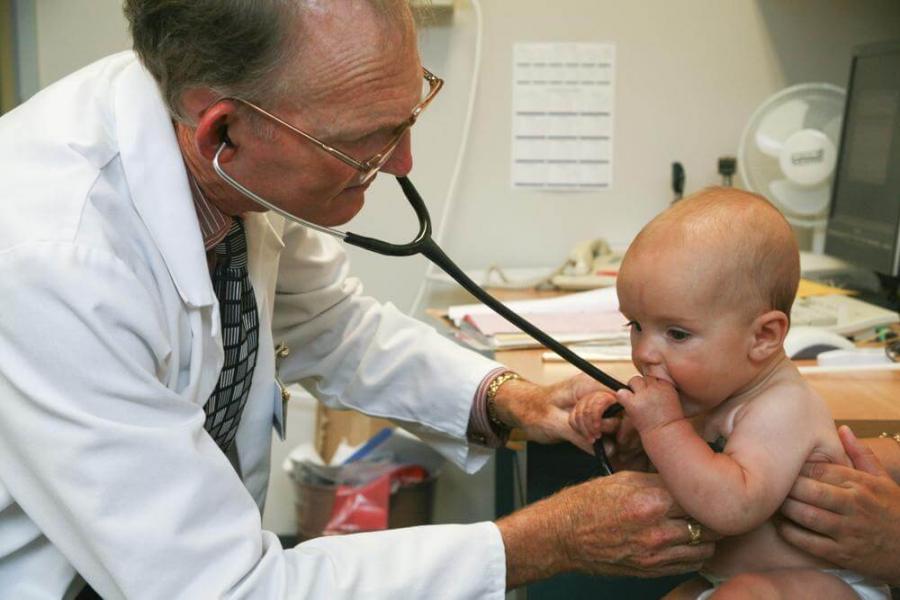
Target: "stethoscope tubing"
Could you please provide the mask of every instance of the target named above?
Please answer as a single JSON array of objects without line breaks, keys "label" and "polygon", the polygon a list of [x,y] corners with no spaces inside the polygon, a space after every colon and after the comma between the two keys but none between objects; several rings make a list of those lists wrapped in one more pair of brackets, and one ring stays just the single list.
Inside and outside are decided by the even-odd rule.
[{"label": "stethoscope tubing", "polygon": [[[546,347],[580,370],[614,391],[628,387],[580,356],[510,309],[469,278],[443,251],[431,236],[431,221],[426,205],[408,177],[396,177],[405,196],[415,212],[419,222],[419,233],[410,243],[396,244],[312,223],[298,217],[268,201],[244,186],[226,173],[220,164],[219,156],[227,144],[223,143],[219,146],[212,162],[215,172],[232,187],[252,200],[291,221],[342,240],[348,244],[387,256],[409,256],[421,254],[434,263],[476,298]],[[600,439],[593,444],[601,476],[609,475],[613,472]],[[620,413],[624,407],[617,403],[609,407],[604,413],[603,417],[611,417]]]}]

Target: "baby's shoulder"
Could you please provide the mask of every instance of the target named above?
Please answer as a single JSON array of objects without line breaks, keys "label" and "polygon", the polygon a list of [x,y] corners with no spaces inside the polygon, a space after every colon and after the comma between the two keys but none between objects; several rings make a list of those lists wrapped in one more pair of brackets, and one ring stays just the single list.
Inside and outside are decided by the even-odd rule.
[{"label": "baby's shoulder", "polygon": [[752,416],[755,419],[765,419],[794,420],[806,422],[811,419],[818,420],[825,418],[830,422],[830,413],[826,404],[819,394],[797,372],[796,376],[787,375],[770,381],[760,388],[752,400],[744,403],[735,415],[735,423]]},{"label": "baby's shoulder", "polygon": [[828,414],[828,410],[820,396],[811,388],[789,361],[785,364],[780,364],[765,378],[748,391],[731,397],[711,411],[706,420],[704,431],[705,437],[719,433],[727,438],[741,423],[751,423],[761,427],[770,422],[802,424],[812,416],[820,417]]},{"label": "baby's shoulder", "polygon": [[782,405],[786,407],[792,407],[798,410],[813,408],[825,407],[825,402],[800,373],[794,369],[793,373],[789,372],[772,381],[760,394],[760,398],[763,402]]},{"label": "baby's shoulder", "polygon": [[807,406],[813,406],[824,405],[824,401],[809,384],[791,362],[786,360],[760,387],[753,403],[766,404],[776,403],[782,405],[803,408]]},{"label": "baby's shoulder", "polygon": [[761,427],[766,430],[773,424],[777,424],[775,429],[784,432],[790,431],[795,443],[804,438],[809,449],[808,460],[842,463],[846,463],[846,456],[836,432],[832,413],[822,397],[797,372],[796,377],[791,376],[775,379],[761,391],[754,400],[743,405],[741,410],[734,417],[734,432],[744,430],[759,431]]},{"label": "baby's shoulder", "polygon": [[797,371],[796,375],[789,374],[772,381],[773,382],[761,391],[761,397],[770,402],[797,403],[823,403],[822,399],[803,377]]}]

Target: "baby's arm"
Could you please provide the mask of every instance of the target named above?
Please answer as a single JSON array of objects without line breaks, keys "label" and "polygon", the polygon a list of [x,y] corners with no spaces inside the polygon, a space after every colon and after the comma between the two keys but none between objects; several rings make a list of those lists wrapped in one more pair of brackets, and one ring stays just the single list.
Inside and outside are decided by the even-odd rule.
[{"label": "baby's arm", "polygon": [[817,419],[811,414],[811,396],[803,386],[782,386],[750,402],[736,421],[724,453],[714,453],[684,417],[676,390],[668,383],[657,379],[636,377],[629,383],[634,392],[620,390],[617,397],[634,420],[645,449],[675,499],[688,513],[703,524],[724,535],[735,535],[754,529],[770,517],[782,503],[814,445]]}]

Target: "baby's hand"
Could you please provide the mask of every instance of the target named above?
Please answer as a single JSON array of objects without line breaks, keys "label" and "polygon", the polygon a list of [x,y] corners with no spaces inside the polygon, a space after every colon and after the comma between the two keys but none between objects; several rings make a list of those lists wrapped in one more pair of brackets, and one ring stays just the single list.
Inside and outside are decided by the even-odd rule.
[{"label": "baby's hand", "polygon": [[684,417],[677,391],[669,382],[650,376],[645,377],[635,376],[628,382],[631,390],[623,388],[617,391],[616,396],[618,401],[624,406],[627,413],[633,420],[634,426],[641,434],[663,426]]},{"label": "baby's hand", "polygon": [[602,415],[608,407],[617,402],[614,394],[610,392],[599,392],[583,398],[577,402],[569,414],[569,424],[571,428],[581,435],[593,441],[605,434],[611,434],[617,430],[620,419],[616,418],[603,419]]}]

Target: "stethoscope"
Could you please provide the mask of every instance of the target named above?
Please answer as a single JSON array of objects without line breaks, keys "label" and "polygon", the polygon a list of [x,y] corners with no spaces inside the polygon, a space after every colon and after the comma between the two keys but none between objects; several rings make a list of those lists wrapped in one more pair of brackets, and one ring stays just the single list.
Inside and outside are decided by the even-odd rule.
[{"label": "stethoscope", "polygon": [[[440,268],[475,297],[520,329],[582,371],[614,391],[628,387],[572,351],[501,303],[473,281],[449,258],[431,237],[431,219],[425,203],[408,177],[397,177],[401,189],[415,212],[419,222],[419,232],[411,242],[404,244],[395,244],[312,223],[295,216],[261,197],[238,182],[225,172],[220,165],[219,156],[227,144],[221,143],[212,161],[214,170],[225,181],[235,189],[257,203],[289,220],[339,239],[348,244],[387,256],[409,256],[421,254]],[[614,473],[600,439],[593,444],[601,475],[605,476]],[[603,417],[613,417],[624,409],[620,404],[614,404],[605,411]]]}]

